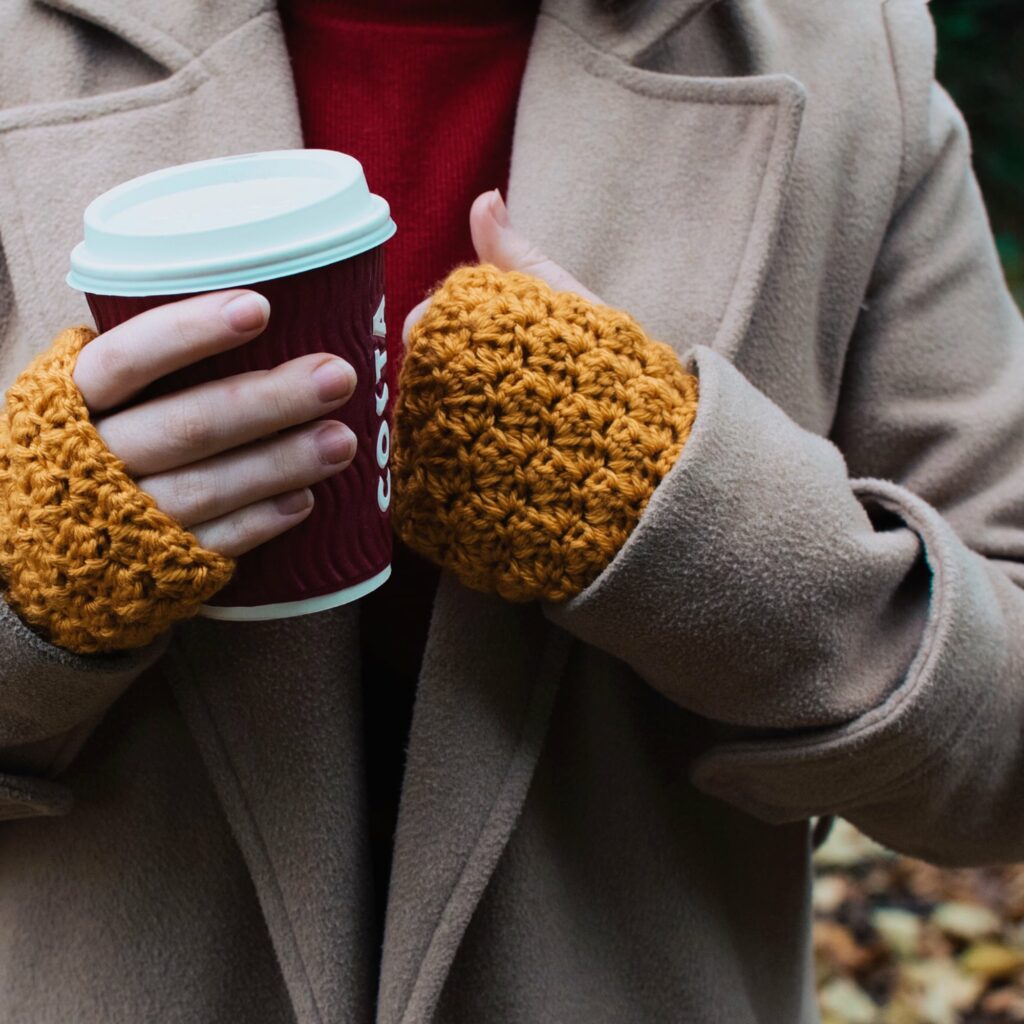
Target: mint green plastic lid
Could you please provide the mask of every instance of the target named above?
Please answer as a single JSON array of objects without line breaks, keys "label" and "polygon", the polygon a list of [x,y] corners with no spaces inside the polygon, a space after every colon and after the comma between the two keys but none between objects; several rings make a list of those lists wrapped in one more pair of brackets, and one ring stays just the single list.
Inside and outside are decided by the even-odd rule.
[{"label": "mint green plastic lid", "polygon": [[350,155],[326,149],[299,149],[260,152],[205,160],[164,168],[124,182],[94,199],[84,210],[84,240],[73,248],[66,282],[75,289],[96,294],[130,296],[187,293],[251,284],[324,266],[374,248],[396,233],[386,200],[369,192],[361,164]]}]

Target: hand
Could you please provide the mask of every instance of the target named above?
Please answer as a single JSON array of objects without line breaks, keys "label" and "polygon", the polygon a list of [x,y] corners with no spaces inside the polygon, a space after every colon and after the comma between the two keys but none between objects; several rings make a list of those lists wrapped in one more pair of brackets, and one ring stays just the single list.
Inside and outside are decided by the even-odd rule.
[{"label": "hand", "polygon": [[[572,275],[551,260],[512,227],[507,210],[499,192],[495,189],[478,195],[471,206],[469,216],[472,241],[480,262],[493,264],[503,271],[520,271],[538,277],[556,291],[572,292],[597,305],[604,305],[603,300],[582,284]],[[412,327],[419,321],[430,304],[432,296],[428,296],[411,310],[404,321],[403,341],[407,346]]]},{"label": "hand", "polygon": [[[255,291],[234,289],[192,297],[148,310],[93,339],[80,351],[72,377],[106,446],[124,462],[139,486],[153,497],[159,508],[196,536],[202,546],[233,558],[298,524],[311,512],[314,497],[307,486],[346,468],[355,453],[356,438],[350,429],[336,421],[307,423],[342,406],[355,389],[355,372],[349,363],[324,353],[307,354],[268,370],[252,371],[198,385],[102,416],[103,411],[119,407],[156,379],[206,357],[250,341],[264,330],[269,314],[269,303]],[[283,498],[299,507],[280,507]]]},{"label": "hand", "polygon": [[454,573],[465,586],[516,601],[562,601],[579,593],[599,575],[627,540],[659,483],[676,462],[694,422],[698,398],[697,378],[685,371],[671,347],[650,338],[630,315],[606,304],[512,229],[498,194],[479,195],[471,207],[470,226],[480,264],[455,267],[429,298],[409,314],[402,332],[408,349],[400,376],[392,439],[394,522],[400,538],[417,552]]}]

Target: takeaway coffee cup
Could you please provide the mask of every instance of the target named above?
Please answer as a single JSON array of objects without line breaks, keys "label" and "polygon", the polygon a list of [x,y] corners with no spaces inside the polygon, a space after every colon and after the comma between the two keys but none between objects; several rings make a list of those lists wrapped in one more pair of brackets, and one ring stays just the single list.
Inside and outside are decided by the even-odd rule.
[{"label": "takeaway coffee cup", "polygon": [[240,556],[232,580],[201,607],[201,615],[232,620],[276,619],[315,612],[358,599],[380,586],[390,575],[390,419],[395,387],[396,352],[387,347],[382,244],[396,232],[386,200],[370,192],[360,162],[348,155],[330,150],[306,149],[260,152],[188,163],[155,171],[122,183],[94,199],[84,211],[84,240],[73,248],[67,283],[84,294],[101,333],[149,308],[202,292],[242,286],[262,293],[272,305],[268,327],[256,339],[187,366],[156,381],[133,400],[133,404],[189,386],[251,370],[268,369],[306,353],[325,351],[342,356],[354,366],[359,384],[349,402],[328,417],[347,423],[358,439],[357,454],[348,468],[312,486],[315,507],[303,522]]}]

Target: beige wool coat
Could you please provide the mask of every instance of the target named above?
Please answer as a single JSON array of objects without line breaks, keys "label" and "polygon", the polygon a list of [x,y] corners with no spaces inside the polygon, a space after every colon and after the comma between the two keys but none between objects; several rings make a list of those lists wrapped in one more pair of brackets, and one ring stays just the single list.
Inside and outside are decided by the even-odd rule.
[{"label": "beige wool coat", "polygon": [[[544,0],[529,55],[514,134],[509,207],[516,226],[608,302],[629,311],[700,377],[700,408],[691,438],[624,547],[593,585],[564,606],[513,605],[441,578],[414,710],[382,950],[373,941],[355,605],[268,624],[189,619],[142,650],[81,657],[46,643],[0,603],[0,985],[2,1024],[266,1023],[810,1024],[816,1020],[809,928],[812,818],[840,813],[886,845],[946,865],[1024,860],[1024,330],[1001,274],[958,112],[933,79],[934,31],[923,0],[665,0],[610,12],[595,0]],[[1,0],[0,5],[0,370],[5,387],[62,326],[90,321],[83,299],[63,282],[86,202],[123,179],[175,162],[303,144],[290,69],[273,0]]]}]

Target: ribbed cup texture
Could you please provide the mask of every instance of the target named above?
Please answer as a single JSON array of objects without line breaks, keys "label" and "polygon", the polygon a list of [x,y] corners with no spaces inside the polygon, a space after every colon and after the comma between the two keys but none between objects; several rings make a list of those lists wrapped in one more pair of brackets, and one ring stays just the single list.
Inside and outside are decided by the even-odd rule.
[{"label": "ribbed cup texture", "polygon": [[[305,520],[238,558],[234,577],[206,603],[214,606],[249,607],[302,600],[335,593],[374,577],[389,565],[391,556],[390,512],[379,507],[378,490],[389,490],[388,468],[378,465],[378,447],[383,448],[382,431],[389,437],[394,390],[387,387],[387,366],[378,384],[376,352],[386,352],[386,338],[373,336],[373,319],[384,295],[383,246],[337,263],[286,277],[244,286],[265,295],[272,307],[267,328],[254,340],[207,358],[159,379],[133,400],[133,404],[189,386],[253,370],[268,369],[308,353],[331,352],[349,360],[357,374],[357,389],[343,407],[323,418],[344,421],[357,437],[357,453],[349,467],[312,486],[315,507]],[[87,299],[101,333],[147,309],[187,296],[130,297],[87,295]]]}]

